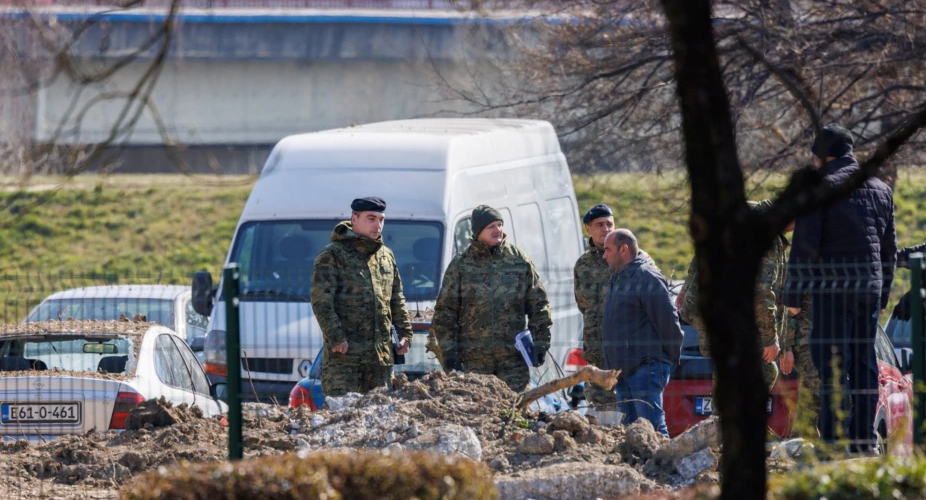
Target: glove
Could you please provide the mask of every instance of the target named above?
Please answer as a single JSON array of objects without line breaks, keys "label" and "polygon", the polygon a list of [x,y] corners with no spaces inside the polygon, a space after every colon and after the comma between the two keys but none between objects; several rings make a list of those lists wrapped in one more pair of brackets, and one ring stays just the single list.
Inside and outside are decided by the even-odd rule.
[{"label": "glove", "polygon": [[537,362],[537,366],[540,366],[544,364],[546,356],[548,351],[548,347],[543,347],[535,346],[535,351]]}]

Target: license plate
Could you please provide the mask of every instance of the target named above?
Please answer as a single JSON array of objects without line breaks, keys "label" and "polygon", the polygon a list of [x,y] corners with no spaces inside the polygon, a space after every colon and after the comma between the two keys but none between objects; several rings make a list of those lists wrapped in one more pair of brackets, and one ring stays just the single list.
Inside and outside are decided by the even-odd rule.
[{"label": "license plate", "polygon": [[[699,415],[711,415],[713,412],[712,397],[697,397],[695,401],[695,413]],[[766,412],[771,415],[772,412],[772,398],[769,396],[766,406]]]},{"label": "license plate", "polygon": [[73,403],[5,403],[0,406],[0,423],[7,424],[33,423],[46,424],[78,424],[81,420],[80,403]]}]

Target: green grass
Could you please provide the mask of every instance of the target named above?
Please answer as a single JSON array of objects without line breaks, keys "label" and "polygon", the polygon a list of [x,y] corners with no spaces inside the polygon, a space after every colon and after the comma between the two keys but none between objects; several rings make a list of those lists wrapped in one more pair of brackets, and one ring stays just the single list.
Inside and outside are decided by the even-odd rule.
[{"label": "green grass", "polygon": [[[203,268],[218,276],[239,216],[256,178],[166,175],[129,175],[104,178],[84,175],[64,183],[58,178],[31,178],[26,184],[16,179],[0,178],[0,260],[3,264],[0,292],[6,299],[7,312],[0,311],[4,320],[19,320],[27,307],[57,289],[107,282],[188,283],[193,272]],[[581,213],[602,201],[614,208],[617,225],[631,229],[668,277],[682,278],[693,251],[687,229],[688,208],[687,204],[688,188],[680,174],[612,174],[573,177]],[[925,240],[926,231],[926,172],[902,171],[895,190],[897,226],[901,247]],[[772,195],[785,179],[775,175],[761,183],[750,181],[750,197],[755,200]],[[899,271],[895,296],[909,286],[909,271]]]}]

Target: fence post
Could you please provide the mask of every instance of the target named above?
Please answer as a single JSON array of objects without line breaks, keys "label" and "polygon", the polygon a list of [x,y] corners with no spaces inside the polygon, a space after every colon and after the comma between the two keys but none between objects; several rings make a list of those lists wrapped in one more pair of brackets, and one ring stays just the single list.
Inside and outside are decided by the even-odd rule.
[{"label": "fence post", "polygon": [[243,456],[242,413],[241,396],[240,328],[239,315],[239,266],[235,263],[231,263],[223,269],[223,298],[226,310],[226,358],[228,391],[229,453],[229,460],[240,460]]},{"label": "fence post", "polygon": [[914,420],[914,442],[917,447],[922,447],[924,441],[923,423],[926,416],[926,391],[922,390],[926,382],[926,344],[924,340],[926,333],[924,326],[924,309],[923,305],[926,294],[924,290],[924,269],[926,269],[926,262],[922,253],[916,253],[909,256],[912,286],[910,297],[910,304],[912,315],[912,325],[911,339],[913,354]]}]

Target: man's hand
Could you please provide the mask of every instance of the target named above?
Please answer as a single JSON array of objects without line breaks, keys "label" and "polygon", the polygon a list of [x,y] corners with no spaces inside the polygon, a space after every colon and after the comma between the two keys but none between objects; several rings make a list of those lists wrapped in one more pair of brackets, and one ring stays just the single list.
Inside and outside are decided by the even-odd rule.
[{"label": "man's hand", "polygon": [[801,312],[801,308],[797,307],[787,307],[787,309],[792,316],[796,316],[797,315]]},{"label": "man's hand", "polygon": [[770,362],[774,361],[777,357],[780,351],[778,344],[774,344],[764,348],[763,351],[763,358],[766,362]]},{"label": "man's hand", "polygon": [[782,373],[786,375],[790,374],[793,369],[794,365],[794,355],[792,350],[787,350],[783,355],[780,361],[780,366]]},{"label": "man's hand", "polygon": [[885,312],[886,310],[882,308],[881,310],[880,308],[880,313],[881,315],[885,314]]},{"label": "man's hand", "polygon": [[402,355],[406,354],[409,350],[410,346],[407,340],[408,339],[403,338],[400,342],[396,351],[397,355]]},{"label": "man's hand", "polygon": [[344,354],[348,353],[348,343],[349,342],[345,341],[333,347],[332,350],[333,353]]}]

